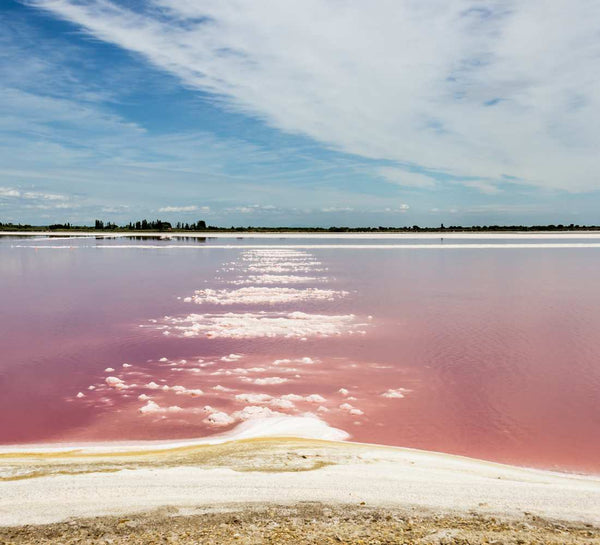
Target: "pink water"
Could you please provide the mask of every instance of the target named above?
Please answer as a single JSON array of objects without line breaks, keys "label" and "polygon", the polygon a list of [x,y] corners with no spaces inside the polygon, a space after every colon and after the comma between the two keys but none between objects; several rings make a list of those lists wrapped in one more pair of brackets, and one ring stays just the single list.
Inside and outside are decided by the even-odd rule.
[{"label": "pink water", "polygon": [[[88,239],[55,241],[0,238],[0,415],[0,443],[177,438],[199,437],[225,431],[246,419],[278,414],[310,413],[351,434],[353,440],[433,450],[522,465],[598,473],[600,469],[600,301],[599,248],[537,248],[435,249],[346,248],[343,241],[327,241],[340,247],[304,248],[302,240],[114,241]],[[284,245],[292,248],[251,250],[249,243]],[[227,290],[197,293],[196,300],[186,301],[198,290]]]}]

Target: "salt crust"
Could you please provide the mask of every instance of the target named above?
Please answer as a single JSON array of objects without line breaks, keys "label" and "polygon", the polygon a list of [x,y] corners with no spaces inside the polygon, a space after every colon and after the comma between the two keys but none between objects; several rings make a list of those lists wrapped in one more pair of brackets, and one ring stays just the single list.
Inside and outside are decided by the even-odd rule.
[{"label": "salt crust", "polygon": [[312,288],[301,289],[278,287],[246,287],[232,290],[223,289],[219,290],[208,289],[196,291],[192,297],[184,297],[183,301],[201,304],[205,303],[222,305],[243,304],[268,304],[291,303],[309,301],[332,301],[347,295],[347,291],[327,290]]}]

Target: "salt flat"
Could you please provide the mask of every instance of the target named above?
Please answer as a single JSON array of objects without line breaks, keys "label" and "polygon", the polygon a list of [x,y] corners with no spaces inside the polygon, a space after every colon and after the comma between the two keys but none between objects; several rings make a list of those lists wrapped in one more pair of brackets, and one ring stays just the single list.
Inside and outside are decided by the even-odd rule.
[{"label": "salt flat", "polygon": [[[116,450],[107,445],[91,450],[44,451],[31,449],[28,453],[4,450],[0,457],[0,526],[52,523],[72,518],[139,513],[163,507],[179,509],[230,507],[234,505],[293,505],[307,500],[339,505],[364,503],[371,507],[420,507],[447,513],[479,513],[515,517],[525,512],[548,518],[600,524],[600,478],[521,468],[426,451],[305,438],[275,437],[243,438],[212,445],[203,444],[163,448]],[[253,435],[246,429],[245,437]]]}]

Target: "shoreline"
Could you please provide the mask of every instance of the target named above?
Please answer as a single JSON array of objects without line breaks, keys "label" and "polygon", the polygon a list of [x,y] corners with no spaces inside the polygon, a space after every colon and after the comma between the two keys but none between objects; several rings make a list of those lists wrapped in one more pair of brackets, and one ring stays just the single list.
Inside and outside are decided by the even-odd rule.
[{"label": "shoreline", "polygon": [[427,450],[412,447],[355,441],[350,440],[350,434],[340,429],[332,427],[322,420],[311,417],[287,416],[283,417],[269,417],[244,421],[227,431],[203,437],[174,439],[87,441],[74,442],[62,441],[38,443],[0,444],[0,468],[3,459],[12,458],[28,458],[38,456],[68,457],[101,456],[129,456],[148,453],[159,455],[177,451],[254,440],[276,441],[281,440],[307,440],[328,443],[333,445],[396,451],[402,453],[435,456],[483,465],[542,473],[552,475],[586,479],[600,479],[600,472],[590,473],[567,469],[553,469],[508,463],[441,451]]},{"label": "shoreline", "polygon": [[181,512],[191,509],[224,509],[234,504],[250,506],[280,505],[293,506],[303,502],[321,502],[328,505],[365,504],[374,508],[413,508],[466,514],[474,511],[489,516],[522,517],[525,511],[541,517],[600,525],[600,476],[572,474],[511,466],[453,455],[404,448],[326,440],[318,438],[264,435],[253,437],[239,437],[211,444],[181,445],[177,447],[109,451],[59,451],[1,452],[0,457],[0,527],[56,523],[70,519],[103,516],[128,516],[166,507]]},{"label": "shoreline", "polygon": [[198,438],[109,441],[31,443],[0,445],[0,457],[12,455],[49,454],[69,453],[75,451],[80,454],[92,454],[107,455],[112,454],[151,451],[167,451],[175,449],[199,447],[205,445],[215,445],[242,440],[263,438],[268,439],[286,438],[319,440],[339,442],[345,441],[349,436],[347,432],[330,426],[322,420],[312,417],[286,416],[282,417],[271,417],[248,420],[240,423],[228,431]]},{"label": "shoreline", "polygon": [[278,231],[268,232],[258,231],[232,232],[208,231],[204,232],[194,231],[188,232],[142,231],[111,232],[81,231],[60,231],[0,231],[0,236],[45,236],[49,238],[65,237],[69,238],[86,237],[116,238],[133,236],[140,237],[183,238],[263,238],[322,239],[466,239],[474,238],[495,239],[519,238],[523,239],[566,238],[600,238],[600,231],[495,231],[483,232],[479,231],[467,232],[458,231],[440,232],[408,232],[374,233],[330,232]]}]

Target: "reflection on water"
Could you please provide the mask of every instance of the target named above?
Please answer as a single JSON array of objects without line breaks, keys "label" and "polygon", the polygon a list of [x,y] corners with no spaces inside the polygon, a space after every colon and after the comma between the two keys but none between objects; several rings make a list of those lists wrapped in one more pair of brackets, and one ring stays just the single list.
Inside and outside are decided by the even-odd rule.
[{"label": "reflection on water", "polygon": [[[519,464],[596,472],[600,471],[600,366],[599,362],[600,290],[596,281],[600,252],[597,248],[465,248],[458,251],[429,250],[318,248],[318,244],[356,244],[358,240],[334,239],[302,240],[176,238],[127,236],[73,239],[0,237],[1,313],[0,409],[3,416],[0,439],[3,443],[52,441],[177,438],[212,434],[248,419],[281,414],[312,414],[350,433],[355,440],[423,448]],[[202,250],[192,252],[168,245],[196,246],[202,240]],[[491,244],[514,242],[496,238]]]}]

